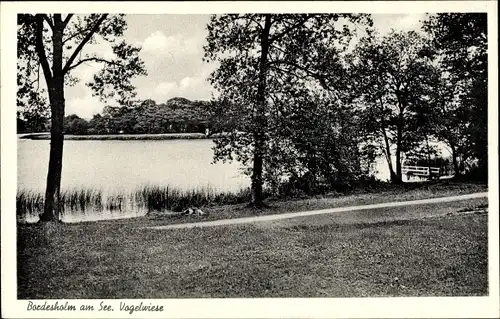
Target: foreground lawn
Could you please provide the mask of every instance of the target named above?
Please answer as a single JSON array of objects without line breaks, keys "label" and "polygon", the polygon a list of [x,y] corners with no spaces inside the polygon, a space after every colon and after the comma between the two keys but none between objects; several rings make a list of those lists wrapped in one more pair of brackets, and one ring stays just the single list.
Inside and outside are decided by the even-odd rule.
[{"label": "foreground lawn", "polygon": [[487,198],[457,202],[346,213],[247,225],[178,230],[152,230],[143,228],[149,221],[137,220],[59,225],[18,225],[18,297],[22,299],[41,298],[178,298],[201,297],[348,297],[379,296],[449,296],[486,295],[488,283],[487,270],[487,213],[466,214],[462,212],[487,205]]}]

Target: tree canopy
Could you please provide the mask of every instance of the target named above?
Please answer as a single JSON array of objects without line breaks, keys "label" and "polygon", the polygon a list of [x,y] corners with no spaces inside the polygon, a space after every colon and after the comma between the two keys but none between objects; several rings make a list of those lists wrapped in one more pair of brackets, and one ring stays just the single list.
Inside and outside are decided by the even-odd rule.
[{"label": "tree canopy", "polygon": [[[424,29],[431,37],[433,42],[434,54],[439,61],[443,76],[438,88],[442,91],[448,91],[443,96],[449,99],[440,101],[441,109],[445,110],[447,117],[438,115],[434,117],[441,125],[438,134],[452,149],[457,175],[465,171],[465,162],[477,161],[476,178],[487,179],[488,143],[487,127],[488,123],[488,84],[487,13],[440,13],[429,17],[424,23]],[[451,128],[451,132],[446,131]]]},{"label": "tree canopy", "polygon": [[[387,160],[391,175],[391,180],[399,182],[402,180],[402,155],[417,146],[425,135],[429,111],[431,107],[430,98],[432,91],[432,80],[436,75],[430,59],[425,53],[428,45],[423,37],[414,31],[406,32],[393,32],[383,37],[373,36],[362,38],[353,51],[348,57],[350,78],[352,82],[351,91],[354,103],[362,112],[361,119],[369,136],[366,143],[375,143]],[[395,155],[396,169],[392,165],[393,155]]]},{"label": "tree canopy", "polygon": [[[99,63],[103,66],[87,85],[102,101],[115,100],[123,105],[136,95],[131,80],[134,76],[146,75],[144,64],[138,56],[140,48],[126,43],[123,37],[126,26],[124,15],[96,14],[82,15],[66,14],[18,14],[17,40],[18,46],[17,81],[18,86],[17,99],[18,107],[26,113],[45,114],[50,108],[51,126],[51,144],[44,212],[41,216],[42,221],[52,221],[60,219],[60,191],[62,164],[64,119],[65,113],[65,87],[76,83],[80,80],[74,76],[74,70],[83,64],[90,63]],[[102,56],[88,49],[90,45],[99,42],[107,43],[112,47],[113,57]]]},{"label": "tree canopy", "polygon": [[293,145],[282,128],[293,130],[290,120],[299,114],[308,114],[307,107],[296,102],[323,91],[334,91],[336,85],[332,70],[341,69],[340,55],[346,48],[356,28],[355,24],[371,25],[371,21],[367,15],[344,14],[231,14],[212,16],[208,29],[207,45],[205,47],[205,60],[211,62],[217,62],[219,66],[210,77],[210,82],[217,91],[218,97],[217,107],[220,117],[218,129],[227,133],[216,141],[215,160],[236,159],[248,167],[252,178],[252,196],[254,205],[260,206],[262,199],[262,187],[265,177],[277,179],[276,172],[279,168],[275,159],[276,154],[297,151],[289,148]]}]

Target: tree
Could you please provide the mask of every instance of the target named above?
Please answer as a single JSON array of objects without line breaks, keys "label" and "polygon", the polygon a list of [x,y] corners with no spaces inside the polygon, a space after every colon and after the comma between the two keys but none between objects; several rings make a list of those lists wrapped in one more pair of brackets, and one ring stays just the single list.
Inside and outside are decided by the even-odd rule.
[{"label": "tree", "polygon": [[[120,103],[124,103],[135,95],[134,88],[130,81],[132,77],[146,74],[143,63],[138,56],[140,48],[129,45],[120,40],[126,28],[126,22],[123,15],[93,14],[83,16],[71,14],[64,15],[58,14],[19,14],[18,22],[18,106],[28,99],[41,109],[47,108],[44,88],[40,88],[40,67],[42,70],[50,109],[51,123],[51,136],[49,164],[45,197],[44,210],[40,217],[40,221],[58,221],[60,213],[60,192],[64,136],[63,132],[65,109],[65,87],[79,81],[71,73],[82,64],[91,62],[100,63],[103,67],[88,85],[94,93],[104,100],[114,98]],[[88,53],[83,49],[98,41],[108,42],[111,46],[115,57],[111,59]],[[36,89],[33,83],[37,83]]]},{"label": "tree", "polygon": [[442,67],[447,74],[445,81],[452,84],[458,99],[451,102],[458,103],[457,112],[450,112],[447,117],[451,117],[453,129],[463,125],[465,130],[460,129],[458,133],[462,137],[466,137],[462,153],[466,155],[469,150],[478,161],[478,177],[487,180],[488,141],[487,137],[488,107],[488,77],[487,30],[487,13],[441,13],[440,14],[430,15],[424,23],[424,29],[432,38],[435,52],[441,61]]},{"label": "tree", "polygon": [[152,100],[136,101],[131,101],[126,105],[119,107],[106,106],[103,110],[103,115],[95,115],[88,125],[91,132],[100,134],[111,133],[115,134],[121,132],[132,134],[156,134],[174,132],[179,132],[184,129],[190,132],[203,132],[208,123],[208,118],[207,103],[200,101],[191,101],[186,99],[174,98],[165,103],[159,104]]},{"label": "tree", "polygon": [[108,133],[108,124],[107,119],[106,119],[100,114],[95,114],[91,120],[89,122],[89,128],[88,132],[91,134],[104,134]]},{"label": "tree", "polygon": [[50,130],[50,119],[45,112],[40,112],[34,108],[23,108],[22,111],[18,111],[17,114],[18,123],[23,122],[22,126],[24,127],[24,131],[29,132],[44,132]]},{"label": "tree", "polygon": [[67,134],[75,134],[79,135],[86,134],[88,133],[89,125],[89,124],[86,120],[81,118],[74,114],[67,116],[64,119],[64,133]]},{"label": "tree", "polygon": [[[271,151],[271,147],[288,144],[281,140],[275,124],[280,122],[286,109],[281,108],[284,94],[293,94],[296,87],[305,85],[309,81],[320,82],[323,87],[330,86],[323,68],[327,62],[332,63],[338,61],[334,57],[341,47],[346,45],[352,36],[354,27],[352,23],[371,23],[367,15],[317,14],[247,14],[241,15],[232,14],[212,17],[208,27],[207,44],[204,48],[206,61],[219,63],[219,67],[210,75],[210,82],[218,92],[218,103],[214,103],[220,119],[214,128],[225,133],[216,141],[215,152],[215,160],[230,160],[234,157],[248,168],[247,172],[251,174],[252,205],[259,207],[263,205],[263,189],[266,161],[271,162],[277,150]],[[284,89],[288,85],[295,87]]]},{"label": "tree", "polygon": [[[348,58],[352,83],[353,101],[363,112],[362,120],[366,129],[371,135],[371,142],[379,146],[388,163],[392,182],[398,183],[402,181],[402,157],[403,153],[412,149],[422,140],[422,127],[426,126],[427,116],[420,116],[427,113],[430,107],[431,79],[436,77],[429,58],[424,55],[426,44],[426,40],[415,32],[393,32],[382,38],[375,36],[361,39],[354,51]],[[396,168],[394,169],[392,162],[393,155],[395,156]]]},{"label": "tree", "polygon": [[455,176],[459,176],[465,171],[465,164],[473,155],[468,140],[468,130],[470,119],[470,113],[462,102],[462,98],[465,93],[463,82],[460,78],[452,77],[440,63],[436,67],[440,76],[434,79],[433,90],[431,97],[432,108],[429,116],[432,135],[442,142],[446,144],[450,152]]},{"label": "tree", "polygon": [[[290,158],[296,158],[292,165],[288,165],[288,172],[292,174],[294,179],[300,181],[300,171],[304,170],[306,179],[302,183],[307,183],[307,190],[312,193],[323,192],[333,189],[339,190],[348,185],[353,181],[365,178],[369,173],[365,164],[365,160],[371,161],[366,157],[368,153],[362,154],[360,148],[363,136],[360,132],[359,122],[355,111],[346,104],[340,103],[334,99],[330,99],[324,96],[320,97],[308,96],[301,103],[293,104],[297,110],[290,119],[285,120],[282,134],[286,134],[292,145]],[[281,151],[282,157],[289,153],[286,149]],[[307,108],[309,112],[303,112],[299,108]],[[280,166],[279,162],[274,166]]]}]

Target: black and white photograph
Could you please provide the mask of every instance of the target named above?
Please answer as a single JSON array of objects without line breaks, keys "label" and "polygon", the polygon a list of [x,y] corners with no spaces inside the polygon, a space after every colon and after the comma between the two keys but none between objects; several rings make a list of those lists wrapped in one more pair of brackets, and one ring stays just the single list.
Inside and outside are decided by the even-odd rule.
[{"label": "black and white photograph", "polygon": [[496,317],[500,315],[498,280],[498,147],[497,2],[340,2],[266,2],[261,6],[248,2],[171,2],[155,3],[92,3],[2,4],[2,318],[80,318],[325,317]]}]

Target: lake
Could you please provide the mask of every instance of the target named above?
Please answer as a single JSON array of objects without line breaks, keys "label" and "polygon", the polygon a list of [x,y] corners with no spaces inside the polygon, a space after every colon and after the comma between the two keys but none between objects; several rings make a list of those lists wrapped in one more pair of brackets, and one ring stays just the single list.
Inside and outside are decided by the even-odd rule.
[{"label": "lake", "polygon": [[[207,186],[219,191],[235,191],[249,186],[249,179],[240,172],[238,163],[222,163],[212,164],[213,153],[211,149],[214,143],[210,140],[104,141],[65,141],[63,156],[62,189],[77,188],[93,188],[116,191],[130,191],[142,185],[149,184],[164,186],[171,186],[185,190]],[[18,189],[29,190],[43,192],[45,188],[49,156],[50,140],[36,140],[18,139]]]},{"label": "lake", "polygon": [[[62,182],[61,186],[62,190],[77,189],[99,189],[105,194],[111,194],[131,192],[145,185],[169,186],[184,190],[207,188],[219,192],[237,191],[250,186],[250,179],[241,172],[239,162],[212,164],[213,154],[213,141],[208,139],[193,140],[134,140],[125,141],[109,140],[105,141],[93,140],[82,141],[68,140],[64,142]],[[40,140],[18,139],[17,154],[17,189],[44,194],[48,166],[50,141]],[[78,214],[66,214],[62,220],[69,221],[91,220],[130,217],[144,215],[146,212],[131,208],[125,212],[87,212],[85,216]],[[382,160],[377,166],[379,177],[383,179],[388,174],[386,165]]]}]

